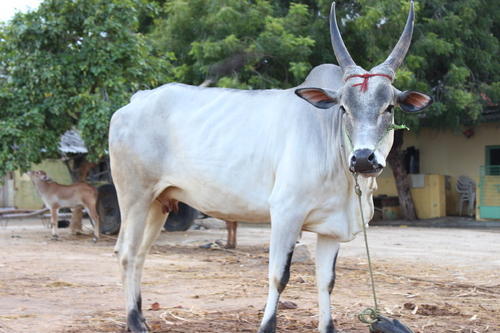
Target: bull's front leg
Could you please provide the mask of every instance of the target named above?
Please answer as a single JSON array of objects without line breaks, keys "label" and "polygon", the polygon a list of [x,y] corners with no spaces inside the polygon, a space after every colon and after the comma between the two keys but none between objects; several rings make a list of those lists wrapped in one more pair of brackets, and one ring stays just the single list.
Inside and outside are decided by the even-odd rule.
[{"label": "bull's front leg", "polygon": [[336,332],[332,319],[331,314],[330,296],[334,286],[336,274],[335,273],[336,262],[339,248],[339,242],[332,238],[324,236],[318,234],[317,238],[316,259],[316,276],[318,292],[319,310],[320,310],[318,331],[322,333],[332,333]]},{"label": "bull's front leg", "polygon": [[269,260],[269,286],[267,302],[259,331],[259,333],[272,333],[276,332],[276,314],[280,295],[287,285],[290,275],[290,266],[294,248],[300,232],[304,219],[295,217],[284,218],[279,216],[275,219],[273,215],[272,220]]}]

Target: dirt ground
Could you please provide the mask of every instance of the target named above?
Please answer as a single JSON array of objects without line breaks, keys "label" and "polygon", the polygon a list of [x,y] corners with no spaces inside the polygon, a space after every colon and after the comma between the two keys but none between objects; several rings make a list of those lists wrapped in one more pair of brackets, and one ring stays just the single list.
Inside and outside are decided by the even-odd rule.
[{"label": "dirt ground", "polygon": [[[400,320],[417,332],[500,332],[500,232],[496,231],[386,227],[372,227],[368,232],[375,264],[377,289],[381,308],[386,315]],[[114,239],[108,236],[94,245],[90,236],[71,236],[66,229],[60,229],[60,241],[50,241],[50,232],[37,220],[15,222],[0,228],[0,333],[31,332],[123,332],[125,327],[124,303],[116,259],[112,254]],[[195,230],[179,233],[164,232],[148,257],[143,278],[143,305],[148,322],[153,332],[208,333],[256,332],[266,298],[269,227],[239,224],[237,250],[203,249],[198,246],[226,237],[223,229]],[[362,237],[355,240],[342,246],[337,268],[337,280],[332,299],[336,327],[342,332],[369,332],[355,316],[372,303]],[[309,260],[293,264],[290,282],[282,297],[285,307],[279,311],[278,332],[316,333],[317,312],[314,264]],[[304,233],[303,240],[314,258],[314,234]]]}]

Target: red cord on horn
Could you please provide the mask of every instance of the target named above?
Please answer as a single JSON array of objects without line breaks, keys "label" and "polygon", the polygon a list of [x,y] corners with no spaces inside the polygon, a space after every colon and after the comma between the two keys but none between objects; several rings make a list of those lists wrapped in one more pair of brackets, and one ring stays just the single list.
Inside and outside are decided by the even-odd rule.
[{"label": "red cord on horn", "polygon": [[386,74],[356,74],[348,77],[347,77],[345,81],[349,80],[351,78],[355,77],[359,77],[364,79],[362,83],[354,84],[353,87],[358,86],[360,86],[360,91],[363,92],[367,91],[368,87],[368,82],[369,78],[376,76],[382,76],[387,78],[391,80],[392,81],[393,80],[392,77]]}]

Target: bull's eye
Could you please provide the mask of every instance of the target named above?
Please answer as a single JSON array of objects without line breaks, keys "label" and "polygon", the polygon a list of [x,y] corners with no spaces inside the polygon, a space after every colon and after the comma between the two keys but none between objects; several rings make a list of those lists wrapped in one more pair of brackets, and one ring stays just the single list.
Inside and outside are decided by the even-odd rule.
[{"label": "bull's eye", "polygon": [[342,106],[340,106],[340,110],[342,113],[343,114],[347,113],[346,112],[345,108]]},{"label": "bull's eye", "polygon": [[390,113],[388,114],[392,114],[393,110],[394,105],[393,107],[393,105],[389,105],[386,109],[385,112]]}]

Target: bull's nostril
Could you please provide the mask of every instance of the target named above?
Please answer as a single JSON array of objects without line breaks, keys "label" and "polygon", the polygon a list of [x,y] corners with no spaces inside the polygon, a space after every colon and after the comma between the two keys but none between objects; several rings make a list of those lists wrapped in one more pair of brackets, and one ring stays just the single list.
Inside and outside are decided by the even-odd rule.
[{"label": "bull's nostril", "polygon": [[373,162],[375,158],[375,157],[374,153],[370,154],[368,157],[368,161]]}]

